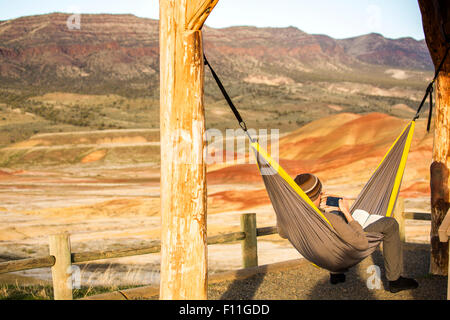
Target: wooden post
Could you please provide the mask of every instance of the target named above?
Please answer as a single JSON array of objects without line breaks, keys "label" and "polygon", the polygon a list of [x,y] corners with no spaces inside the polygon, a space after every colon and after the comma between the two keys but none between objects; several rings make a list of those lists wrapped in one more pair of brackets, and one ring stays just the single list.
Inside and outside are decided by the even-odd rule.
[{"label": "wooden post", "polygon": [[245,238],[241,241],[242,257],[243,268],[255,267],[258,266],[257,243],[256,213],[247,213],[241,215],[240,219],[241,225],[241,231],[245,233]]},{"label": "wooden post", "polygon": [[406,240],[405,227],[404,200],[402,197],[398,197],[396,205],[394,211],[394,216],[397,221],[399,225],[400,238],[402,242],[405,242]]},{"label": "wooden post", "polygon": [[205,122],[203,100],[204,69],[201,27],[219,0],[160,0],[160,123],[161,145],[161,219],[162,223],[161,242],[161,274],[160,299],[207,299],[207,240],[206,217],[206,176],[204,135],[205,131]]},{"label": "wooden post", "polygon": [[52,274],[54,297],[55,300],[73,300],[72,291],[71,262],[71,252],[69,235],[66,233],[61,234],[51,235],[49,238],[49,254],[55,257],[55,263],[51,269],[52,270]]},{"label": "wooden post", "polygon": [[[431,244],[430,273],[438,275],[446,275],[448,267],[448,243],[439,242],[438,230],[450,206],[449,200],[448,183],[449,178],[450,134],[449,126],[450,120],[450,57],[448,57],[443,66],[436,83],[436,105],[433,154],[432,164],[430,168],[431,204],[431,225],[430,240]],[[446,37],[450,36],[449,25],[445,18],[450,10],[450,4],[448,1],[428,0],[419,0],[419,5],[422,16],[423,29],[425,33],[425,37],[435,68],[440,65],[446,52],[447,42]]]},{"label": "wooden post", "polygon": [[[449,126],[450,122],[450,57],[448,57],[439,75],[436,85],[436,100],[434,143],[432,158],[432,163],[430,168],[431,204],[431,227],[430,240],[431,244],[430,273],[438,275],[446,275],[448,271],[448,243],[443,243],[439,241],[438,230],[450,206],[448,186],[449,180],[450,134]],[[447,12],[450,12],[450,3],[447,1],[429,0],[419,0],[419,4],[422,15],[422,19],[425,36],[428,47],[436,69],[443,59],[447,45],[445,36],[450,34],[448,21],[444,21],[444,16],[448,16]]]}]

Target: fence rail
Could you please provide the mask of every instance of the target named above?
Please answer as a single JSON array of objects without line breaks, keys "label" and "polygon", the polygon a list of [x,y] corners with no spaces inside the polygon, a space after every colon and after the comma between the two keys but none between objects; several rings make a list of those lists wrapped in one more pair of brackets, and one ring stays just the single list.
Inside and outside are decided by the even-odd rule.
[{"label": "fence rail", "polygon": [[[160,252],[161,248],[160,241],[154,241],[154,245],[104,251],[91,251],[76,253],[71,253],[71,263],[80,263],[106,259],[134,256],[156,253]],[[23,259],[8,261],[0,263],[0,274],[27,270],[54,266],[56,260],[54,256],[49,255],[43,257]],[[207,238],[208,245],[220,244],[238,241],[245,239],[245,232],[232,232],[234,233],[221,234]],[[266,227],[257,229],[258,236],[270,235],[276,233],[276,227]]]},{"label": "fence rail", "polygon": [[429,213],[411,212],[404,212],[403,217],[405,218],[403,219],[420,220],[431,221],[431,214]]},{"label": "fence rail", "polygon": [[[57,250],[53,249],[54,255],[50,255],[42,257],[16,260],[4,262],[0,263],[0,274],[47,267],[52,267],[52,275],[55,300],[58,297],[64,297],[64,299],[72,299],[71,288],[70,289],[70,296],[67,296],[67,279],[56,275],[63,273],[67,274],[67,267],[72,264],[107,259],[149,254],[161,252],[161,246],[160,241],[153,241],[151,245],[114,250],[100,251],[93,251],[74,253],[70,252],[70,239],[68,235],[64,237],[52,235],[49,240],[52,247],[57,248]],[[241,215],[241,231],[208,237],[207,241],[208,245],[220,244],[241,241],[242,263],[244,268],[253,267],[258,266],[257,245],[257,237],[277,234],[277,227],[273,226],[258,228],[256,226],[256,213],[247,213]],[[431,215],[428,213],[404,212],[403,199],[399,198],[394,215],[398,221],[400,226],[400,234],[403,241],[405,240],[404,219],[425,220],[431,220]],[[66,264],[58,266],[57,261],[65,260]]]},{"label": "fence rail", "polygon": [[55,263],[55,257],[50,255],[48,256],[16,260],[9,261],[0,263],[0,274],[13,272],[34,269],[48,267],[52,267]]}]

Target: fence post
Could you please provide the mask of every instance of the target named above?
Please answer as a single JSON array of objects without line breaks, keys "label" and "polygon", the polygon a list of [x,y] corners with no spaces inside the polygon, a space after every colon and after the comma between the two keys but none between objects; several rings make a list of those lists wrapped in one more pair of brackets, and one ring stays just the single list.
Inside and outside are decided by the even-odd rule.
[{"label": "fence post", "polygon": [[257,243],[256,217],[256,213],[246,213],[241,215],[240,219],[241,225],[241,231],[245,233],[245,239],[241,240],[242,258],[243,268],[255,267],[258,266]]},{"label": "fence post", "polygon": [[61,233],[63,234],[49,235],[49,253],[55,257],[55,263],[51,270],[52,270],[52,274],[54,297],[55,300],[72,300],[73,298],[72,292],[71,259],[71,254],[70,239],[68,233]]},{"label": "fence post", "polygon": [[394,212],[394,216],[397,221],[399,225],[400,240],[404,243],[406,239],[405,232],[405,217],[404,208],[405,210],[404,204],[404,200],[402,197],[398,197]]}]

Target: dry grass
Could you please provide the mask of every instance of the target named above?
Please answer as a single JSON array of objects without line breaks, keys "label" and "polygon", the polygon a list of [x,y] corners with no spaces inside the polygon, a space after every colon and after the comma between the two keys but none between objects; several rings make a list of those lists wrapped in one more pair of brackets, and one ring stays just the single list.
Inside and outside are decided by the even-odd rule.
[{"label": "dry grass", "polygon": [[[53,290],[52,286],[32,285],[34,286],[8,285],[0,285],[0,300],[53,300]],[[124,286],[122,287],[118,286],[98,287],[94,287],[90,286],[88,287],[82,287],[82,288],[73,290],[73,299],[80,299],[88,296],[93,295],[135,287],[133,286]]]},{"label": "dry grass", "polygon": [[0,285],[0,300],[48,300],[52,299],[53,295],[53,290],[51,286],[34,285],[30,286],[24,286],[17,284],[11,285]]},{"label": "dry grass", "polygon": [[[81,272],[81,277],[87,278],[86,283],[101,283],[101,285],[87,285],[73,289],[73,299],[80,299],[92,295],[136,287],[142,285],[139,281],[140,276],[142,272],[143,267],[134,268],[130,267],[124,275],[121,273],[115,271],[113,266],[110,264],[104,272],[99,271],[93,272],[88,276],[89,271],[88,265],[85,265]],[[0,300],[51,300],[54,298],[52,285],[38,284],[33,284],[29,285],[20,283],[17,281],[12,284],[0,284]],[[125,284],[118,284],[119,277],[121,283],[127,283]]]}]

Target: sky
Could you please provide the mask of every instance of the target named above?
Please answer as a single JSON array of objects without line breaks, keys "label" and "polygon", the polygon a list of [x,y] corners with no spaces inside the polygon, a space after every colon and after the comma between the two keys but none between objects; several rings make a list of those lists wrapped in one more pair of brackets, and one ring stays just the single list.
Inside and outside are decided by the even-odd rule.
[{"label": "sky", "polygon": [[[308,33],[315,34],[325,34],[338,39],[352,37],[373,32],[379,33],[388,38],[412,37],[419,41],[424,38],[420,12],[417,0],[253,0],[220,0],[206,22],[208,26],[216,28],[235,26],[280,27],[294,26]],[[159,19],[159,0],[15,0],[0,0],[0,20],[6,20],[19,17],[54,12],[81,13],[130,13],[140,17]]]}]

